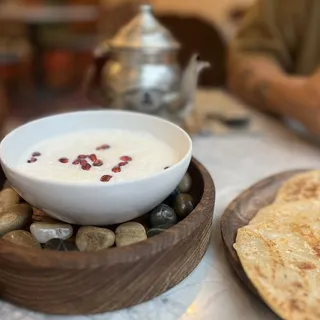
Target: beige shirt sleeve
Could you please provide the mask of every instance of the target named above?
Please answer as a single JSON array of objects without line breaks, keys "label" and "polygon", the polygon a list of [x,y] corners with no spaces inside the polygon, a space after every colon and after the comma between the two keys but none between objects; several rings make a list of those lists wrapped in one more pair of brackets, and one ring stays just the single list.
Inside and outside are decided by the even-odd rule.
[{"label": "beige shirt sleeve", "polygon": [[303,20],[306,4],[310,0],[257,0],[256,4],[252,7],[246,15],[239,30],[238,34],[229,46],[229,52],[230,56],[246,53],[266,56],[272,59],[284,69],[289,72],[294,68],[294,58],[296,47],[303,25]]}]

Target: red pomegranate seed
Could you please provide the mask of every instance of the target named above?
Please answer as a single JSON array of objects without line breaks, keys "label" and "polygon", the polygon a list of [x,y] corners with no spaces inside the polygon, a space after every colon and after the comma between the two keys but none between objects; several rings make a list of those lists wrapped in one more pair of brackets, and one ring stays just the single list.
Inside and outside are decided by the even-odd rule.
[{"label": "red pomegranate seed", "polygon": [[103,175],[100,179],[101,182],[106,182],[111,181],[109,180],[113,177],[110,175]]},{"label": "red pomegranate seed", "polygon": [[83,159],[87,158],[87,155],[81,154],[80,155],[79,154],[77,158],[79,159]]},{"label": "red pomegranate seed", "polygon": [[30,163],[33,163],[37,161],[37,159],[33,157],[31,159],[26,162]]},{"label": "red pomegranate seed", "polygon": [[97,161],[97,156],[94,154],[90,154],[89,157],[89,159],[93,162]]},{"label": "red pomegranate seed", "polygon": [[71,163],[74,165],[78,165],[80,163],[80,159],[76,159]]},{"label": "red pomegranate seed", "polygon": [[128,162],[124,161],[126,162],[120,162],[118,165],[119,167],[124,166],[128,164]]},{"label": "red pomegranate seed", "polygon": [[91,166],[89,163],[85,163],[87,164],[81,166],[82,169],[87,171],[90,170]]},{"label": "red pomegranate seed", "polygon": [[39,152],[33,152],[32,155],[32,157],[36,157],[41,155],[41,153]]},{"label": "red pomegranate seed", "polygon": [[116,166],[117,167],[113,167],[112,170],[113,172],[117,173],[121,172],[121,168]]},{"label": "red pomegranate seed", "polygon": [[93,166],[102,166],[103,165],[103,161],[99,159],[93,163]]},{"label": "red pomegranate seed", "polygon": [[102,145],[97,147],[96,150],[104,150],[109,148],[111,147],[107,144],[102,144]]},{"label": "red pomegranate seed", "polygon": [[82,159],[81,161],[80,159],[80,165],[83,166],[87,164],[87,161]]},{"label": "red pomegranate seed", "polygon": [[62,163],[68,163],[69,159],[68,161],[68,158],[63,157],[58,160]]},{"label": "red pomegranate seed", "polygon": [[132,158],[129,156],[122,156],[121,155],[120,160],[125,161],[125,162],[132,161]]}]

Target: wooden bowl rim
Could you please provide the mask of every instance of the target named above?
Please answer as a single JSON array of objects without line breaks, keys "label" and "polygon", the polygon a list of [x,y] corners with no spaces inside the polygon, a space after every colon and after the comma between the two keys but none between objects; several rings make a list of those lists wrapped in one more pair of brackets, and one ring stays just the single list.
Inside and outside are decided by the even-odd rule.
[{"label": "wooden bowl rim", "polygon": [[22,265],[28,265],[29,268],[53,268],[57,267],[61,270],[70,269],[94,269],[108,265],[109,267],[115,264],[136,261],[146,256],[155,255],[185,239],[205,220],[207,215],[206,210],[203,210],[203,203],[214,203],[215,199],[215,188],[214,183],[209,173],[199,161],[192,157],[191,163],[199,172],[204,184],[204,190],[199,202],[190,215],[166,231],[153,237],[138,243],[125,247],[116,247],[108,249],[108,251],[88,252],[81,252],[77,251],[73,252],[48,251],[44,250],[40,251],[36,248],[25,248],[0,239],[0,255],[14,263]]},{"label": "wooden bowl rim", "polygon": [[[279,172],[268,176],[258,181],[242,192],[234,199],[231,201],[224,211],[220,219],[220,226],[221,236],[224,248],[227,252],[228,259],[230,264],[232,268],[240,279],[250,290],[253,293],[257,296],[264,302],[253,285],[251,281],[247,276],[243,268],[235,249],[233,247],[236,237],[238,229],[248,224],[244,224],[238,228],[233,236],[233,242],[231,245],[227,236],[228,232],[228,226],[231,216],[235,214],[235,208],[246,194],[250,194],[254,189],[258,188],[260,189],[271,182],[277,177],[283,178],[289,175],[293,175],[312,170],[314,169],[293,169]],[[240,269],[236,268],[240,265]]]}]

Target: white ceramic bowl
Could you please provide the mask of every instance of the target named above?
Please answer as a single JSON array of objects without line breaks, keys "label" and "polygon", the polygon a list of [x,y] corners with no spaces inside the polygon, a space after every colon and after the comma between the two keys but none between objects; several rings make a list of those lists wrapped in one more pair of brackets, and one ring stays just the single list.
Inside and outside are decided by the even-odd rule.
[{"label": "white ceramic bowl", "polygon": [[[100,110],[66,113],[39,119],[28,123],[14,130],[3,139],[0,145],[0,158],[2,167],[7,178],[18,192],[28,203],[54,217],[66,222],[85,225],[105,225],[119,223],[133,219],[147,212],[163,201],[178,184],[187,170],[191,159],[192,149],[192,142],[187,133],[174,124],[160,118],[138,113],[123,111]],[[45,139],[58,135],[91,129],[106,129],[123,129],[137,131],[146,131],[173,147],[180,154],[180,161],[168,169],[147,177],[130,181],[123,181],[112,184],[106,184],[99,182],[65,182],[31,177],[16,169],[17,162],[22,153],[26,152],[31,146]]]}]

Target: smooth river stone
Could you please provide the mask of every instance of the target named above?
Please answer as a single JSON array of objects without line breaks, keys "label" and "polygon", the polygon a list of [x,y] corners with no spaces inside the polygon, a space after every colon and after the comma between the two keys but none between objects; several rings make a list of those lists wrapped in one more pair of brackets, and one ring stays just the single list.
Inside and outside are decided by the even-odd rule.
[{"label": "smooth river stone", "polygon": [[191,195],[184,193],[182,193],[176,196],[174,203],[174,207],[173,207],[175,212],[181,220],[182,219],[186,217],[191,213],[194,208],[193,200]]},{"label": "smooth river stone", "polygon": [[8,209],[4,210],[0,212],[0,236],[1,236],[11,231],[25,228],[30,222],[31,224],[32,212],[32,208],[27,204],[18,204],[12,206]]},{"label": "smooth river stone", "polygon": [[129,222],[119,225],[115,231],[116,237],[116,246],[120,247],[125,246],[139,242],[144,240],[147,239],[146,231],[144,227],[140,223],[134,222]]},{"label": "smooth river stone", "polygon": [[173,209],[169,206],[165,204],[160,204],[151,211],[150,216],[150,224],[152,228],[159,228],[166,229],[172,226],[177,223],[177,217]]},{"label": "smooth river stone", "polygon": [[179,191],[182,193],[186,193],[190,191],[192,182],[191,178],[189,174],[190,173],[186,173],[180,182],[178,186]]},{"label": "smooth river stone", "polygon": [[161,233],[164,231],[165,231],[165,229],[159,228],[152,228],[148,230],[147,233],[147,237],[149,238]]},{"label": "smooth river stone", "polygon": [[114,232],[108,229],[99,227],[88,226],[80,227],[77,233],[75,242],[77,247],[80,251],[97,251],[109,248],[114,244],[115,240],[115,236]]},{"label": "smooth river stone", "polygon": [[54,238],[45,243],[44,248],[46,250],[67,251],[76,251],[78,250],[75,244],[69,241],[63,240],[58,238]]},{"label": "smooth river stone", "polygon": [[20,200],[20,196],[16,193],[16,191],[11,188],[5,188],[7,189],[3,189],[0,193],[0,209],[7,209],[14,205],[18,204]]},{"label": "smooth river stone", "polygon": [[24,247],[28,247],[41,248],[41,246],[39,242],[35,239],[31,233],[24,230],[16,230],[6,233],[2,238],[2,239],[13,243]]},{"label": "smooth river stone", "polygon": [[73,229],[71,225],[62,223],[53,223],[39,222],[35,222],[30,225],[30,230],[34,237],[41,243],[45,243],[49,241],[50,239],[57,238],[64,240],[65,240],[71,237],[73,233]]}]

